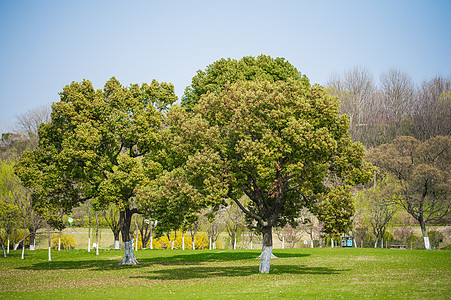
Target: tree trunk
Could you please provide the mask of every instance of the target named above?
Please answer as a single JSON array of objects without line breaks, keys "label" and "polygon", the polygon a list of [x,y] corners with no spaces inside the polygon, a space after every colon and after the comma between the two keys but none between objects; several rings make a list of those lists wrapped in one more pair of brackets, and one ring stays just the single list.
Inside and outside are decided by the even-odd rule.
[{"label": "tree trunk", "polygon": [[2,246],[4,257],[6,258],[7,257],[4,245],[2,242]]},{"label": "tree trunk", "polygon": [[118,263],[118,265],[130,265],[139,264],[135,257],[133,250],[133,242],[131,241],[130,232],[131,219],[134,212],[128,208],[120,212],[120,221],[119,219],[121,229],[122,237],[124,248],[124,256],[121,262]]},{"label": "tree trunk", "polygon": [[51,227],[47,226],[48,232],[48,261],[49,261],[53,260],[51,258],[51,239],[50,228]]},{"label": "tree trunk", "polygon": [[113,231],[114,239],[114,249],[119,250],[120,248],[120,243],[119,238],[120,240],[119,234],[120,236],[120,230],[116,230],[118,231]]},{"label": "tree trunk", "polygon": [[424,222],[423,221],[420,225],[424,241],[425,249],[430,250],[431,250],[429,238],[427,233],[426,226]]},{"label": "tree trunk", "polygon": [[97,211],[95,212],[96,216],[96,255],[99,255],[99,226],[98,213]]},{"label": "tree trunk", "polygon": [[7,254],[9,254],[10,248],[10,240],[8,235],[7,249]]},{"label": "tree trunk", "polygon": [[90,252],[91,244],[91,226],[89,223],[88,234],[88,252]]},{"label": "tree trunk", "polygon": [[29,237],[29,244],[30,242],[29,249],[31,250],[35,250],[35,243],[36,237],[34,233],[32,233]]},{"label": "tree trunk", "polygon": [[259,269],[259,273],[269,273],[270,269],[270,262],[272,254],[272,227],[270,226],[266,226],[268,227],[263,227],[263,243],[261,256],[261,260]]},{"label": "tree trunk", "polygon": [[182,250],[185,250],[185,234],[186,233],[182,232]]},{"label": "tree trunk", "polygon": [[151,220],[150,223],[150,249],[153,249],[153,225]]},{"label": "tree trunk", "polygon": [[26,237],[26,222],[24,217],[24,236],[22,246],[23,244],[22,253],[22,261],[24,258],[25,245]]}]

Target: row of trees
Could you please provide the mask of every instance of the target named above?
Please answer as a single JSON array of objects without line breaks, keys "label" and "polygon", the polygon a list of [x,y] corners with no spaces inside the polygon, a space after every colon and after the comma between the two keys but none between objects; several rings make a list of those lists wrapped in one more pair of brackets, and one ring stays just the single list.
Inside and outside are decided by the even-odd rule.
[{"label": "row of trees", "polygon": [[[260,272],[269,272],[273,228],[289,225],[293,228],[310,221],[301,215],[306,211],[318,218],[323,234],[347,233],[352,228],[352,218],[355,214],[352,195],[372,181],[377,169],[364,160],[365,150],[362,144],[353,141],[350,134],[370,147],[379,145],[402,132],[398,130],[391,136],[385,131],[410,120],[408,114],[381,104],[375,99],[382,99],[370,83],[355,91],[341,83],[348,80],[339,78],[326,89],[313,84],[286,60],[262,55],[256,58],[246,57],[240,60],[222,59],[198,72],[185,92],[181,105],[174,105],[176,98],[172,84],[154,81],[150,84],[123,86],[114,78],[110,79],[101,90],[95,90],[89,81],[69,84],[60,94],[60,101],[53,104],[50,121],[41,123],[32,151],[24,151],[14,171],[26,188],[34,210],[55,228],[62,228],[62,215],[89,201],[95,211],[109,211],[111,228],[124,242],[124,257],[120,264],[136,264],[130,232],[134,214],[139,213],[160,223],[155,229],[158,236],[174,231],[195,232],[200,211],[208,212],[204,214],[211,224],[215,223],[214,215],[226,206],[230,212],[230,220],[244,212],[246,227],[263,236]],[[385,148],[375,152],[369,161],[380,166],[378,178],[383,178],[381,153],[394,154]],[[449,105],[447,88],[440,93],[438,105]],[[207,231],[213,242],[219,231],[213,224]],[[380,115],[368,103],[379,103]],[[449,178],[449,169],[441,172],[441,178]],[[119,211],[117,219],[113,217],[112,207]],[[236,235],[237,226],[231,226],[229,232]],[[338,100],[330,94],[335,94],[343,102],[342,111]],[[399,177],[401,187],[409,179]],[[379,130],[371,137],[372,128]],[[417,115],[426,111],[418,108]],[[143,220],[141,228],[148,228]],[[446,196],[439,199],[449,200]]]},{"label": "row of trees", "polygon": [[[129,232],[133,214],[143,213],[162,222],[157,228],[160,234],[191,227],[201,209],[208,207],[215,211],[230,200],[245,213],[255,231],[262,233],[264,242],[260,272],[269,272],[272,243],[272,227],[287,224],[296,225],[299,212],[305,208],[311,209],[323,223],[326,232],[342,232],[348,229],[353,211],[351,196],[351,186],[370,181],[375,171],[371,165],[363,162],[364,147],[350,140],[347,118],[338,112],[339,102],[327,94],[321,86],[313,85],[290,64],[283,59],[272,59],[266,55],[257,58],[247,57],[240,60],[220,60],[197,74],[182,101],[182,106],[172,105],[176,99],[172,85],[154,81],[150,84],[123,86],[114,78],[107,82],[103,90],[95,90],[89,81],[67,85],[60,94],[60,101],[52,105],[51,122],[40,124],[38,145],[33,151],[25,152],[14,170],[25,186],[32,192],[33,206],[50,224],[57,227],[60,222],[59,213],[69,214],[71,209],[89,200],[98,208],[114,203],[120,211],[119,224],[125,251],[121,264],[136,264]],[[245,194],[250,201],[242,201]]]},{"label": "row of trees", "polygon": [[449,122],[451,113],[451,79],[439,76],[425,81],[418,85],[414,83],[409,75],[397,69],[392,69],[381,74],[378,86],[373,76],[366,68],[356,67],[345,72],[341,75],[333,75],[326,85],[329,93],[338,97],[342,103],[341,111],[349,116],[350,122],[350,132],[353,139],[361,142],[368,148],[377,147],[386,143],[391,143],[397,136],[411,136],[421,141],[427,140],[438,135],[447,136],[451,135],[451,122]]}]

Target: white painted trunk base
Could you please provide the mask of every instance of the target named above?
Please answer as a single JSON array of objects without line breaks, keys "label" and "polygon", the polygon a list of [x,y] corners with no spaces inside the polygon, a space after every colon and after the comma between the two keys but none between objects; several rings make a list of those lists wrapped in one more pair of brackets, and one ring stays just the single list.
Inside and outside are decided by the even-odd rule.
[{"label": "white painted trunk base", "polygon": [[52,261],[51,256],[51,248],[49,245],[48,252],[48,261]]},{"label": "white painted trunk base", "polygon": [[430,250],[431,250],[431,248],[429,238],[430,237],[426,236],[422,238],[424,238],[425,249]]},{"label": "white painted trunk base", "polygon": [[91,239],[89,236],[88,241],[88,252],[90,252],[91,246]]},{"label": "white painted trunk base", "polygon": [[119,240],[115,240],[114,243],[114,248],[115,250],[119,250],[120,248],[120,244]]},{"label": "white painted trunk base", "polygon": [[138,262],[135,257],[133,250],[133,242],[131,241],[127,242],[124,242],[124,257],[121,262],[118,263],[118,265],[133,265],[138,264]]},{"label": "white painted trunk base", "polygon": [[261,260],[259,269],[259,273],[269,273],[270,269],[270,262],[272,254],[272,246],[263,246],[263,249],[260,258]]}]

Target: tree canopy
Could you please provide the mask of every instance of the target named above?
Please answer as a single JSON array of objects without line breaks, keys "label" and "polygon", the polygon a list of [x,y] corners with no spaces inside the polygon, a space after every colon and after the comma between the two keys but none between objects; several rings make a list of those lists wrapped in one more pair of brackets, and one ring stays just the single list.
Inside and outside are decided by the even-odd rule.
[{"label": "tree canopy", "polygon": [[[260,229],[264,234],[265,247],[271,252],[272,244],[271,227],[294,222],[302,208],[307,207],[313,211],[324,221],[329,232],[343,232],[349,229],[353,209],[350,186],[370,181],[375,170],[371,165],[363,162],[364,148],[361,144],[352,142],[347,131],[349,123],[346,117],[339,115],[339,103],[335,98],[328,96],[320,86],[311,86],[300,80],[288,80],[287,82],[253,81],[239,81],[202,96],[190,112],[175,105],[168,113],[168,135],[172,137],[168,149],[177,154],[178,163],[177,172],[182,172],[187,184],[186,189],[181,189],[186,196],[190,190],[198,196],[192,198],[207,200],[211,203],[218,203],[230,198],[250,217],[256,220]],[[261,272],[269,272],[269,261],[264,263],[262,258]],[[240,202],[244,193],[251,200],[247,206]]]},{"label": "tree canopy", "polygon": [[305,85],[309,85],[309,81],[307,77],[299,72],[296,68],[283,58],[272,58],[266,55],[261,55],[256,58],[249,56],[244,57],[240,60],[232,59],[221,59],[208,66],[205,70],[198,70],[196,75],[192,79],[191,85],[186,88],[182,101],[182,106],[191,109],[198,103],[202,95],[221,89],[227,84],[239,81],[250,81],[254,80],[274,82],[279,81],[287,81],[288,79],[301,80]]},{"label": "tree canopy", "polygon": [[146,174],[152,173],[144,162],[146,153],[159,145],[159,130],[163,124],[164,113],[176,99],[172,84],[160,83],[154,80],[150,85],[145,83],[140,86],[135,83],[125,88],[114,77],[105,83],[104,90],[95,90],[90,82],[85,80],[80,83],[74,82],[66,86],[60,94],[60,101],[52,105],[51,122],[39,126],[39,143],[36,149],[23,155],[16,172],[27,187],[33,190],[33,206],[49,220],[56,210],[62,210],[67,213],[75,206],[89,199],[94,199],[97,206],[102,207],[114,202],[121,211],[121,227],[123,242],[130,243],[129,231],[132,213],[138,212],[132,202],[136,192],[136,188],[144,179]]},{"label": "tree canopy", "polygon": [[424,142],[421,142],[412,137],[400,137],[396,139],[390,144],[385,144],[369,152],[368,156],[368,160],[377,166],[391,173],[397,178],[399,185],[397,203],[403,207],[410,215],[418,221],[423,233],[426,248],[430,248],[425,225],[432,221],[438,221],[449,214],[451,206],[451,201],[450,197],[451,193],[451,137],[447,136],[437,136]]}]

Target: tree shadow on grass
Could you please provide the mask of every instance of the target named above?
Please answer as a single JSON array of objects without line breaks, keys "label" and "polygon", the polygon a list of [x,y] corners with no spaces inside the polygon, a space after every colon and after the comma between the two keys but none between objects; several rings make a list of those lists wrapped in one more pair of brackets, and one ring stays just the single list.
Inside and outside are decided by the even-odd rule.
[{"label": "tree shadow on grass", "polygon": [[[150,256],[142,257],[137,253],[139,265],[121,266],[116,265],[122,258],[118,256],[107,258],[103,256],[98,259],[80,260],[55,260],[50,262],[46,261],[37,263],[27,266],[18,267],[17,269],[28,270],[77,270],[88,269],[94,271],[115,270],[119,270],[127,268],[142,268],[154,265],[176,266],[179,265],[201,265],[205,263],[214,262],[255,260],[261,252],[257,251],[211,251],[207,250],[194,253],[181,253],[182,249],[173,253],[153,251]],[[308,256],[310,254],[276,252],[275,255],[280,258],[298,258]]]},{"label": "tree shadow on grass", "polygon": [[[149,271],[150,275],[130,276],[130,278],[142,278],[150,280],[180,280],[199,279],[217,277],[244,277],[258,274],[258,265],[252,266],[215,266],[211,267],[207,266],[202,266],[178,268],[166,268],[155,271]],[[277,275],[287,274],[302,275],[333,275],[351,271],[348,269],[335,269],[323,267],[310,267],[295,265],[275,265],[271,267],[270,274]]]},{"label": "tree shadow on grass", "polygon": [[[183,264],[183,265],[190,264],[196,264],[204,262],[209,262],[234,261],[256,259],[260,255],[261,251],[238,251],[240,250],[229,251],[213,250],[215,251],[206,250],[201,252],[188,254],[182,253],[178,250],[179,255],[165,256],[160,256],[148,257],[139,259],[139,261],[157,263],[166,265]],[[299,258],[308,256],[311,254],[298,253],[294,253],[276,252],[273,254],[280,258]]]}]

